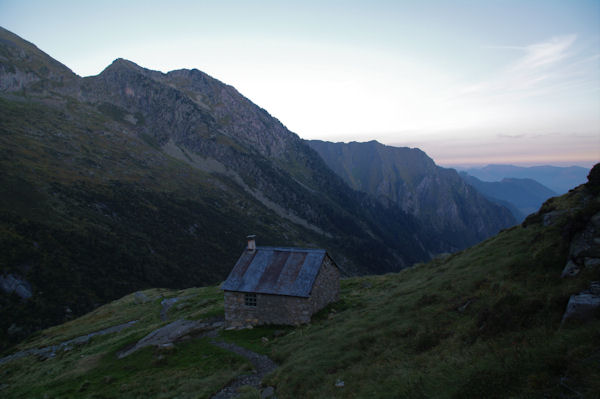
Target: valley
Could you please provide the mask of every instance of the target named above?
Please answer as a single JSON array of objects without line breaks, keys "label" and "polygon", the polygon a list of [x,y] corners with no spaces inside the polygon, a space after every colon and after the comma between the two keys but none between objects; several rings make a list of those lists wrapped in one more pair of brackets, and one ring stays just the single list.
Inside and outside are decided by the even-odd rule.
[{"label": "valley", "polygon": [[[340,143],[304,139],[230,85],[196,69],[151,70],[123,58],[116,59],[96,76],[81,77],[28,41],[0,27],[0,396],[8,398],[140,398],[341,398],[384,397],[427,398],[524,397],[595,398],[600,390],[600,288],[600,164],[591,169],[496,165],[460,172],[439,166],[420,148],[386,146],[376,141]],[[283,269],[283,278],[313,287],[299,266],[313,249],[325,249],[337,268],[328,281],[341,281],[339,299],[297,325],[227,325],[222,285],[251,234],[260,246],[299,247],[309,249],[273,263],[253,262],[268,286],[275,286]],[[256,293],[239,299],[242,306],[257,306]]]},{"label": "valley", "polygon": [[[152,289],[133,293],[103,306],[82,317],[40,332],[15,348],[22,351],[56,345],[88,333],[130,322],[126,328],[60,348],[50,357],[29,355],[0,361],[3,396],[14,398],[45,394],[51,397],[194,397],[210,398],[240,376],[253,376],[254,363],[215,344],[223,341],[270,358],[278,365],[259,386],[241,385],[235,394],[242,398],[255,398],[267,391],[281,398],[308,397],[431,397],[448,398],[471,397],[572,397],[575,392],[582,397],[594,397],[600,389],[598,318],[593,313],[569,314],[567,305],[590,288],[590,282],[599,280],[599,268],[585,268],[571,277],[560,277],[575,242],[591,227],[598,237],[599,180],[551,200],[524,222],[472,248],[391,274],[348,278],[341,282],[340,300],[314,316],[310,324],[299,326],[260,326],[250,329],[226,330],[222,328],[223,294],[218,286],[178,290]],[[158,330],[183,321],[196,326],[165,342],[161,341],[120,358],[119,354]],[[600,257],[592,248],[583,257]]]},{"label": "valley", "polygon": [[[412,208],[390,206],[367,191],[356,190],[335,174],[312,148],[264,110],[227,85],[195,69],[165,73],[149,70],[119,58],[98,75],[82,78],[28,42],[6,30],[1,30],[0,90],[0,219],[1,277],[7,281],[17,280],[32,293],[26,301],[9,289],[0,292],[0,302],[5,316],[0,321],[0,348],[6,348],[39,329],[68,320],[133,291],[153,287],[178,288],[217,283],[225,278],[247,234],[257,234],[262,244],[328,248],[345,276],[395,272],[443,253],[464,249],[515,223],[509,212],[478,196],[476,211],[470,211],[472,193],[451,171],[453,201],[443,213],[466,214],[436,223],[435,204],[427,204],[422,197],[415,202],[423,211],[414,213]],[[430,158],[419,172],[428,181],[446,182]],[[436,182],[426,194],[436,195]]]}]

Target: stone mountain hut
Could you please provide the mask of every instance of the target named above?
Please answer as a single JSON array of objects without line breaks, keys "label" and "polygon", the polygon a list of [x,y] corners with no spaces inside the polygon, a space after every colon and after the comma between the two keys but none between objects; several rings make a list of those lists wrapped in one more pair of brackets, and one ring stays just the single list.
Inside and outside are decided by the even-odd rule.
[{"label": "stone mountain hut", "polygon": [[281,324],[294,325],[310,322],[312,314],[338,299],[339,292],[340,270],[324,249],[312,249],[269,247],[257,247],[253,236],[248,236],[248,245],[223,284],[225,315],[226,324],[231,327],[266,324]]}]

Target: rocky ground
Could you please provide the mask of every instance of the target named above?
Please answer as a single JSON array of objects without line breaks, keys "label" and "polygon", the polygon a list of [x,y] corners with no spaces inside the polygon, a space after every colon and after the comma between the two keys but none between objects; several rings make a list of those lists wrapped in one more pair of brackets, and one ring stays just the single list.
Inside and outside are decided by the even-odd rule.
[{"label": "rocky ground", "polygon": [[73,339],[67,340],[59,344],[46,347],[23,350],[7,356],[0,358],[0,365],[15,359],[31,355],[43,358],[50,358],[55,357],[58,352],[71,350],[75,346],[87,343],[92,337],[102,335],[118,332],[126,328],[130,327],[138,321],[134,320],[129,322],[111,327],[84,335],[78,337]]}]

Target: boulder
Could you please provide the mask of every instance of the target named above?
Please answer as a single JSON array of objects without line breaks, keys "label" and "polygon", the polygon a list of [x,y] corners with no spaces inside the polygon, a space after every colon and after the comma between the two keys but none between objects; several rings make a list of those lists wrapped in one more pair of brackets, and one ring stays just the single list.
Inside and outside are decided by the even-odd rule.
[{"label": "boulder", "polygon": [[584,229],[573,238],[571,242],[569,254],[572,259],[581,260],[582,262],[585,257],[598,258],[600,257],[600,246],[598,241],[600,240],[600,211],[591,218]]},{"label": "boulder", "polygon": [[149,297],[142,292],[140,291],[136,292],[135,292],[134,296],[135,300],[136,303],[141,304],[146,303],[151,300],[150,299]]},{"label": "boulder", "polygon": [[26,280],[18,278],[17,276],[10,274],[0,276],[0,289],[8,294],[14,293],[23,299],[28,299],[32,297],[32,291],[31,286]]},{"label": "boulder", "polygon": [[569,260],[566,265],[561,274],[561,278],[570,277],[572,277],[578,274],[580,270],[580,268],[573,260]]},{"label": "boulder", "polygon": [[600,211],[590,218],[585,228],[575,235],[571,241],[569,249],[569,259],[560,277],[571,277],[578,274],[582,267],[593,268],[600,266]]},{"label": "boulder", "polygon": [[186,335],[205,330],[209,327],[209,323],[204,323],[197,321],[193,321],[180,319],[150,333],[140,340],[131,348],[119,353],[118,357],[121,358],[125,357],[146,346],[163,346],[172,343]]},{"label": "boulder", "polygon": [[600,282],[592,282],[590,289],[571,296],[567,305],[566,311],[563,315],[562,322],[573,319],[584,321],[594,318],[600,311]]}]

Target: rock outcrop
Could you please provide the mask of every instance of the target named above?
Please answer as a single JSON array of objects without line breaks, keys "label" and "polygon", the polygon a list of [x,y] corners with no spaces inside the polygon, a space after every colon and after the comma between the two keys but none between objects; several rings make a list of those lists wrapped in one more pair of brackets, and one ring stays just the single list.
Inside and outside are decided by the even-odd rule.
[{"label": "rock outcrop", "polygon": [[134,320],[122,324],[110,327],[65,341],[58,344],[40,348],[34,348],[16,352],[0,359],[0,364],[1,364],[20,358],[27,356],[37,356],[43,359],[56,357],[57,353],[69,351],[75,346],[82,345],[88,343],[92,337],[115,333],[132,326],[138,321]]},{"label": "rock outcrop", "polygon": [[[598,200],[598,196],[600,193],[600,164],[596,164],[591,170],[588,176],[588,181],[585,185],[586,193],[574,209],[581,210],[585,208],[590,208],[585,214],[592,213],[590,219],[579,220],[579,225],[583,225],[583,228],[577,229],[571,226],[569,230],[576,229],[573,235],[570,242],[567,262],[563,271],[561,277],[571,277],[577,275],[583,268],[600,270],[600,212],[593,212],[594,208],[594,202]],[[549,225],[566,215],[566,211],[560,211],[552,210],[544,212],[544,206],[539,213],[543,215],[544,225]],[[572,226],[573,222],[568,225]]]},{"label": "rock outcrop", "polygon": [[1,290],[8,294],[14,293],[22,299],[27,299],[31,298],[33,294],[31,286],[27,281],[12,274],[6,275],[0,275],[0,290]]},{"label": "rock outcrop", "polygon": [[156,346],[158,347],[171,344],[181,338],[187,335],[201,332],[212,328],[221,327],[222,323],[217,326],[213,326],[214,323],[180,319],[150,333],[140,340],[133,346],[119,353],[117,357],[122,358],[127,356],[142,348],[149,346]]},{"label": "rock outcrop", "polygon": [[571,242],[569,250],[569,258],[561,276],[564,277],[577,275],[582,268],[596,268],[600,267],[600,211],[591,218],[583,230],[576,234]]},{"label": "rock outcrop", "polygon": [[577,294],[571,295],[564,314],[563,313],[562,322],[575,319],[583,321],[589,320],[591,318],[600,316],[600,281],[594,281],[590,284],[590,288]]},{"label": "rock outcrop", "polygon": [[[560,211],[554,210],[551,201],[545,203],[538,213],[527,219],[533,220],[541,219],[545,225],[552,225],[565,218],[571,216],[570,220],[563,224],[563,236],[573,235],[570,242],[567,262],[561,274],[561,278],[574,278],[584,269],[588,272],[587,275],[600,276],[600,210],[600,203],[599,199],[600,189],[600,164],[596,164],[589,173],[587,183],[581,187],[576,203],[572,204],[570,209],[564,209]],[[575,319],[585,321],[600,316],[600,281],[591,281],[589,289],[571,295],[565,311],[562,318],[562,322]]]},{"label": "rock outcrop", "polygon": [[437,247],[434,253],[452,252],[458,249],[462,249],[483,240],[516,223],[509,210],[486,199],[478,191],[463,181],[455,170],[442,168],[436,165],[432,159],[419,149],[387,146],[374,141],[367,142],[335,143],[313,140],[307,142],[345,182],[355,189],[366,192],[374,196],[384,205],[390,207],[396,206],[417,218],[436,236]]}]

